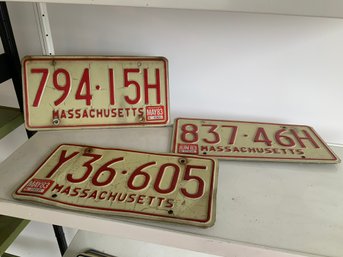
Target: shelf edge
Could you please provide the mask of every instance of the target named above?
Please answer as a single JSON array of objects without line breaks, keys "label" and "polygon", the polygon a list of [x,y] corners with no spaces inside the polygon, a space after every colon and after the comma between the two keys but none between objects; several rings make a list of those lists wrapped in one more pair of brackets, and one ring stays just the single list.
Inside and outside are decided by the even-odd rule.
[{"label": "shelf edge", "polygon": [[[56,0],[42,0],[39,2],[46,3],[77,4],[100,5],[107,5],[131,7],[168,8],[176,9],[199,10],[221,11],[234,12],[258,13],[265,14],[290,15],[303,16],[333,18],[343,18],[343,2],[339,0],[276,0],[272,1],[268,0],[214,0],[210,1],[206,0],[186,0],[182,1],[178,0],[169,1],[157,0],[147,0],[143,1],[139,0],[133,0],[129,1],[125,0]],[[20,2],[38,2],[34,0],[21,0]],[[9,0],[6,2],[19,2],[18,0]]]}]

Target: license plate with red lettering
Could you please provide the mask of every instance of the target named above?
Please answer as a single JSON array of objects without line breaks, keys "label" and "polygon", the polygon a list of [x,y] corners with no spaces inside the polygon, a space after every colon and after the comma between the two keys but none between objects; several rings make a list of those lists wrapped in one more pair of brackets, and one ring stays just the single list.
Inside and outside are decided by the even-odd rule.
[{"label": "license plate with red lettering", "polygon": [[311,127],[300,125],[279,124],[236,121],[179,118],[175,120],[173,133],[172,146],[172,152],[178,153],[209,156],[224,159],[254,160],[269,161],[296,162],[321,163],[337,163],[341,161]]},{"label": "license plate with red lettering", "polygon": [[87,146],[66,144],[58,147],[47,159],[13,194],[14,198],[39,202],[70,209],[103,214],[111,214],[187,224],[191,225],[208,227],[213,225],[215,220],[215,211],[218,167],[216,160],[206,157],[189,156],[173,154],[161,154],[115,149],[111,149]]},{"label": "license plate with red lettering", "polygon": [[80,127],[90,128],[126,126],[159,126],[168,124],[169,118],[168,68],[166,59],[162,57],[96,57],[68,56],[34,56],[23,59],[23,78],[25,121],[26,127],[31,130],[81,128]]}]

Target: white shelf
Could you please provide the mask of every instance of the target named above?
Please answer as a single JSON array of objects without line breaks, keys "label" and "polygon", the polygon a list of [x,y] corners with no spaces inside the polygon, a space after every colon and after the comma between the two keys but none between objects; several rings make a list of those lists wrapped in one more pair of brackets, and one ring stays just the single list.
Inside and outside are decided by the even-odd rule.
[{"label": "white shelf", "polygon": [[[339,0],[272,0],[274,1],[266,0],[186,0],[173,0],[171,1],[161,0],[110,0],[41,0],[38,2],[52,3],[82,4],[101,5],[127,6],[134,7],[144,7],[167,8],[183,9],[202,10],[229,11],[234,12],[242,12],[261,13],[293,15],[308,16],[331,17],[343,18],[343,1]],[[37,2],[36,0],[20,0],[20,2]],[[14,2],[19,0],[8,0],[8,2]]]},{"label": "white shelf", "polygon": [[208,254],[191,251],[148,243],[141,241],[132,240],[100,234],[92,232],[80,231],[75,235],[66,252],[62,257],[75,257],[79,253],[83,252],[89,249],[95,249],[95,250],[109,254],[113,256],[127,257],[131,256],[140,257],[152,256],[157,257],[173,257],[177,256],[188,257],[216,257],[216,256]]},{"label": "white shelf", "polygon": [[[58,144],[66,143],[84,144],[98,146],[134,149],[156,152],[169,152],[171,127],[163,128],[80,130],[69,131],[39,132],[0,165],[0,210],[1,214],[50,223],[136,240],[223,256],[230,254],[242,256],[243,251],[246,256],[265,256],[269,253],[278,252],[279,256],[302,256],[301,253],[314,254],[320,256],[343,256],[342,235],[343,197],[342,193],[343,183],[343,165],[270,163],[256,162],[221,161],[218,186],[216,223],[213,227],[205,229],[188,226],[154,222],[135,219],[120,218],[113,216],[97,215],[71,211],[12,199],[11,194],[37,167]],[[338,156],[343,160],[343,146],[331,146]]]}]

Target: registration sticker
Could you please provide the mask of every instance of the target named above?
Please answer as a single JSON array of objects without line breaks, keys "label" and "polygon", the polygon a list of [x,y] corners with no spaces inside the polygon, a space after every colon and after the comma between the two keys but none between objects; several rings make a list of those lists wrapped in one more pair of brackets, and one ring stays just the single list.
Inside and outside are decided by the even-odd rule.
[{"label": "registration sticker", "polygon": [[25,186],[22,190],[27,193],[32,193],[43,194],[50,188],[53,183],[53,181],[52,180],[44,179],[31,179]]},{"label": "registration sticker", "polygon": [[146,109],[146,115],[147,121],[151,121],[164,120],[165,118],[165,111],[163,106],[147,106]]}]

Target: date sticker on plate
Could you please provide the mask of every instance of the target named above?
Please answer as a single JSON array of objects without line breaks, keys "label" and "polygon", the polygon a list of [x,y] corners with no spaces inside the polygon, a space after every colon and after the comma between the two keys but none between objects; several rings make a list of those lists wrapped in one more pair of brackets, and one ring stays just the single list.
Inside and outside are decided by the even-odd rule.
[{"label": "date sticker on plate", "polygon": [[76,56],[30,56],[23,59],[22,67],[25,117],[25,124],[28,130],[90,128],[128,126],[132,127],[145,126],[163,126],[169,123],[168,62],[164,57],[118,57]]},{"label": "date sticker on plate", "polygon": [[93,213],[117,215],[180,223],[204,227],[213,226],[215,219],[215,214],[218,167],[216,160],[206,157],[171,154],[162,154],[116,149],[112,149],[78,145],[65,144],[58,147],[44,162],[13,194],[14,198],[38,202],[69,209]]},{"label": "date sticker on plate", "polygon": [[298,125],[238,121],[200,119],[180,118],[175,120],[172,141],[172,153],[189,154],[207,156],[230,160],[253,160],[268,161],[291,162],[318,163],[337,163],[341,161],[328,146],[310,126]]}]

